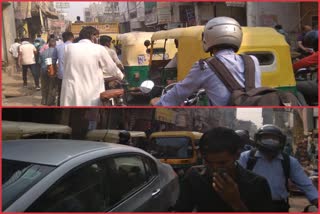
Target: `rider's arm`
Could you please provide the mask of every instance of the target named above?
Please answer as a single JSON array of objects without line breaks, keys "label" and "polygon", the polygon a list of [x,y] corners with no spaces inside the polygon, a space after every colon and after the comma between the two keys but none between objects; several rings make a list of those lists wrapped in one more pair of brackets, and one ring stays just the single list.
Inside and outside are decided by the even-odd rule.
[{"label": "rider's arm", "polygon": [[302,68],[306,68],[311,66],[319,64],[318,63],[318,52],[317,52],[313,53],[313,54],[302,59],[293,64],[293,67],[295,71],[296,71]]},{"label": "rider's arm", "polygon": [[161,106],[178,106],[182,104],[186,99],[188,97],[198,90],[205,79],[203,73],[206,71],[201,70],[198,62],[193,65],[193,66],[188,74],[185,79],[179,82],[171,89],[166,94],[161,97],[159,102],[156,103],[156,105]]},{"label": "rider's arm", "polygon": [[316,188],[306,174],[297,159],[290,157],[290,179],[299,189],[303,191],[310,202],[313,202],[314,200],[318,200],[318,192]]}]

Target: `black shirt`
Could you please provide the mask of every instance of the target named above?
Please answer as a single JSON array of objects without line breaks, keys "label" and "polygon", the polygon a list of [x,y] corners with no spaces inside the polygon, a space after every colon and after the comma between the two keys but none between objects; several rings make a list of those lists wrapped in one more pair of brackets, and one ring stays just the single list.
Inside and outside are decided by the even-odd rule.
[{"label": "black shirt", "polygon": [[[193,211],[202,212],[231,212],[235,211],[225,202],[221,198],[214,190],[212,186],[212,177],[207,172],[204,167],[192,167],[186,174],[181,184],[179,198],[175,207],[175,212],[189,212]],[[235,182],[237,183],[241,199],[248,209],[249,212],[271,212],[271,208],[272,198],[270,189],[266,179],[247,170],[237,164],[236,167],[236,178]]]}]

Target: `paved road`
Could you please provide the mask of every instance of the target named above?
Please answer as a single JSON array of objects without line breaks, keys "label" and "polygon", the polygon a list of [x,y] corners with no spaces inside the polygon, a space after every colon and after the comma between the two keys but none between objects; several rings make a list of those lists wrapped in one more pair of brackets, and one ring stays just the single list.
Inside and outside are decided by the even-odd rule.
[{"label": "paved road", "polygon": [[4,72],[3,70],[2,75],[2,105],[5,106],[41,106],[40,101],[41,103],[41,92],[35,90],[33,78],[30,71],[29,73],[28,71],[28,87],[26,88],[23,87],[22,74],[22,72],[16,72],[10,71]]},{"label": "paved road", "polygon": [[289,203],[291,207],[289,211],[292,212],[302,212],[306,206],[310,204],[306,198],[305,196],[291,196],[289,199]]},{"label": "paved road", "polygon": [[[23,89],[22,73],[20,72],[14,72],[10,71],[4,72],[3,70],[2,75],[2,99],[3,97],[2,105],[5,106],[41,106],[41,92],[35,90],[33,78],[30,71],[28,73],[28,87]],[[140,96],[136,97],[128,104],[131,106],[146,106],[149,102],[147,97]]]}]

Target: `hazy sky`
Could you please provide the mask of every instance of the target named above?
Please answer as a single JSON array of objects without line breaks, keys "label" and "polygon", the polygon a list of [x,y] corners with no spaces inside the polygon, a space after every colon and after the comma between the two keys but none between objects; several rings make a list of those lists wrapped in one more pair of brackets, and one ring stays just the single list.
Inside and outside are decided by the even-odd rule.
[{"label": "hazy sky", "polygon": [[250,120],[257,125],[258,129],[262,124],[262,118],[261,113],[262,115],[262,109],[260,108],[237,108],[237,118],[243,120],[248,121]]},{"label": "hazy sky", "polygon": [[68,9],[64,9],[63,11],[68,13],[68,14],[67,18],[71,21],[73,22],[75,21],[77,16],[80,16],[82,21],[83,19],[84,21],[84,8],[89,7],[87,6],[91,5],[89,4],[94,2],[70,2],[70,8]]}]

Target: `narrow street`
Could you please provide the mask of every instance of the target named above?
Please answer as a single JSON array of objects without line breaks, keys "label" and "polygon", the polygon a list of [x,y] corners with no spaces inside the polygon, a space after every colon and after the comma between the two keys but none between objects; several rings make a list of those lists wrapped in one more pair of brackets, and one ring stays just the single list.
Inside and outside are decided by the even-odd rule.
[{"label": "narrow street", "polygon": [[[36,91],[34,85],[34,81],[32,75],[30,71],[28,71],[28,87],[23,89],[22,84],[22,72],[16,72],[8,69],[8,71],[3,71],[2,74],[2,105],[5,106],[44,106],[41,103],[41,91]],[[148,105],[149,102],[147,97],[140,96],[132,97],[129,104],[130,105],[142,105],[140,106]]]},{"label": "narrow street", "polygon": [[23,81],[22,80],[22,72],[4,71],[6,72],[2,72],[2,105],[5,106],[43,106],[39,103],[41,102],[41,91],[36,91],[34,87],[34,83],[33,78],[30,71],[29,73],[28,71],[28,87],[26,88],[25,89],[22,85]]}]

